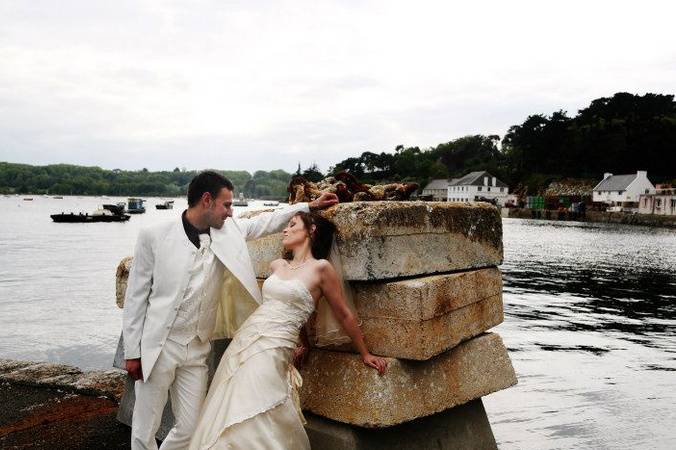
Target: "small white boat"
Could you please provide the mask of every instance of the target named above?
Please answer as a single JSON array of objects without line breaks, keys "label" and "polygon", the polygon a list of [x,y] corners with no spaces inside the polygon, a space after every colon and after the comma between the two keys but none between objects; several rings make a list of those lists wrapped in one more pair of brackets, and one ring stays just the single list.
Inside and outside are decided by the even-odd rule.
[{"label": "small white boat", "polygon": [[266,201],[262,204],[265,206],[272,206],[274,207],[279,206],[279,201]]}]

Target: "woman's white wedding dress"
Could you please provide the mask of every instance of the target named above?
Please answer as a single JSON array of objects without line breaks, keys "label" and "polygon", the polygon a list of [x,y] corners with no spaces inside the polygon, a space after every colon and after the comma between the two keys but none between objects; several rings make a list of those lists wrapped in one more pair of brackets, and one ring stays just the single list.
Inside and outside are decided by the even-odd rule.
[{"label": "woman's white wedding dress", "polygon": [[190,450],[215,449],[310,449],[298,398],[298,392],[301,382],[300,375],[292,364],[293,352],[297,345],[301,327],[306,323],[315,308],[314,300],[302,281],[296,279],[284,280],[273,274],[263,284],[263,302],[240,327],[224,354],[212,381],[196,430],[190,445]]}]

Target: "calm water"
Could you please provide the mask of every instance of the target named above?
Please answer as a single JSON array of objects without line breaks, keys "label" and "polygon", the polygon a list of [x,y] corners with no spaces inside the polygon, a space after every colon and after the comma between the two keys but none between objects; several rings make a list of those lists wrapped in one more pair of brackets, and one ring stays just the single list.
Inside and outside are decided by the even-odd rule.
[{"label": "calm water", "polygon": [[[497,442],[502,449],[592,449],[675,448],[676,434],[676,234],[674,230],[592,224],[541,222],[504,219],[505,261],[502,267],[505,283],[505,322],[494,330],[503,336],[519,378],[518,386],[483,398]],[[145,225],[175,217],[185,208],[185,201],[177,198],[174,210],[160,211],[153,207],[160,199],[149,199],[147,213],[122,224],[54,224],[47,215],[63,211],[92,211],[98,204],[125,200],[69,197],[62,200],[36,196],[31,203],[16,197],[0,197],[2,216],[0,223],[0,358],[46,360],[77,365],[84,368],[110,367],[121,325],[121,311],[114,305],[114,269],[121,258],[131,254],[138,230]]]}]

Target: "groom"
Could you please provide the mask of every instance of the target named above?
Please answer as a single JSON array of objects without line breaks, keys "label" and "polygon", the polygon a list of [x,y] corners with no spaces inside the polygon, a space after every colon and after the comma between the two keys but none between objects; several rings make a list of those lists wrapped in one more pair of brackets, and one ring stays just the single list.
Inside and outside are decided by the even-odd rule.
[{"label": "groom", "polygon": [[[192,180],[188,189],[188,208],[179,219],[144,229],[139,234],[128,280],[123,317],[124,350],[128,374],[134,379],[136,400],[132,420],[132,449],[157,449],[155,438],[167,397],[170,393],[175,424],[161,445],[161,449],[184,449],[188,447],[207,389],[208,372],[206,359],[211,349],[210,341],[216,322],[219,295],[225,277],[230,277],[241,284],[253,305],[260,304],[262,300],[245,241],[280,231],[296,212],[328,207],[339,202],[334,194],[324,194],[312,203],[301,203],[248,219],[232,219],[233,184],[227,179],[214,171],[203,171]],[[223,318],[231,324],[240,324],[252,310],[230,310],[231,317]]]}]

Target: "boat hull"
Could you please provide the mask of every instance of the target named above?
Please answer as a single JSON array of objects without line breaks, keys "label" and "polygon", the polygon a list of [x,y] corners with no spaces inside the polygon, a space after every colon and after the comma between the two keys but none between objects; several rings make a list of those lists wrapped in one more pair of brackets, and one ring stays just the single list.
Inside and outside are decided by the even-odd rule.
[{"label": "boat hull", "polygon": [[68,214],[55,214],[50,216],[55,223],[76,223],[117,222],[125,222],[130,219],[130,215],[116,215],[112,216],[108,215],[95,215],[97,216],[90,215]]}]

